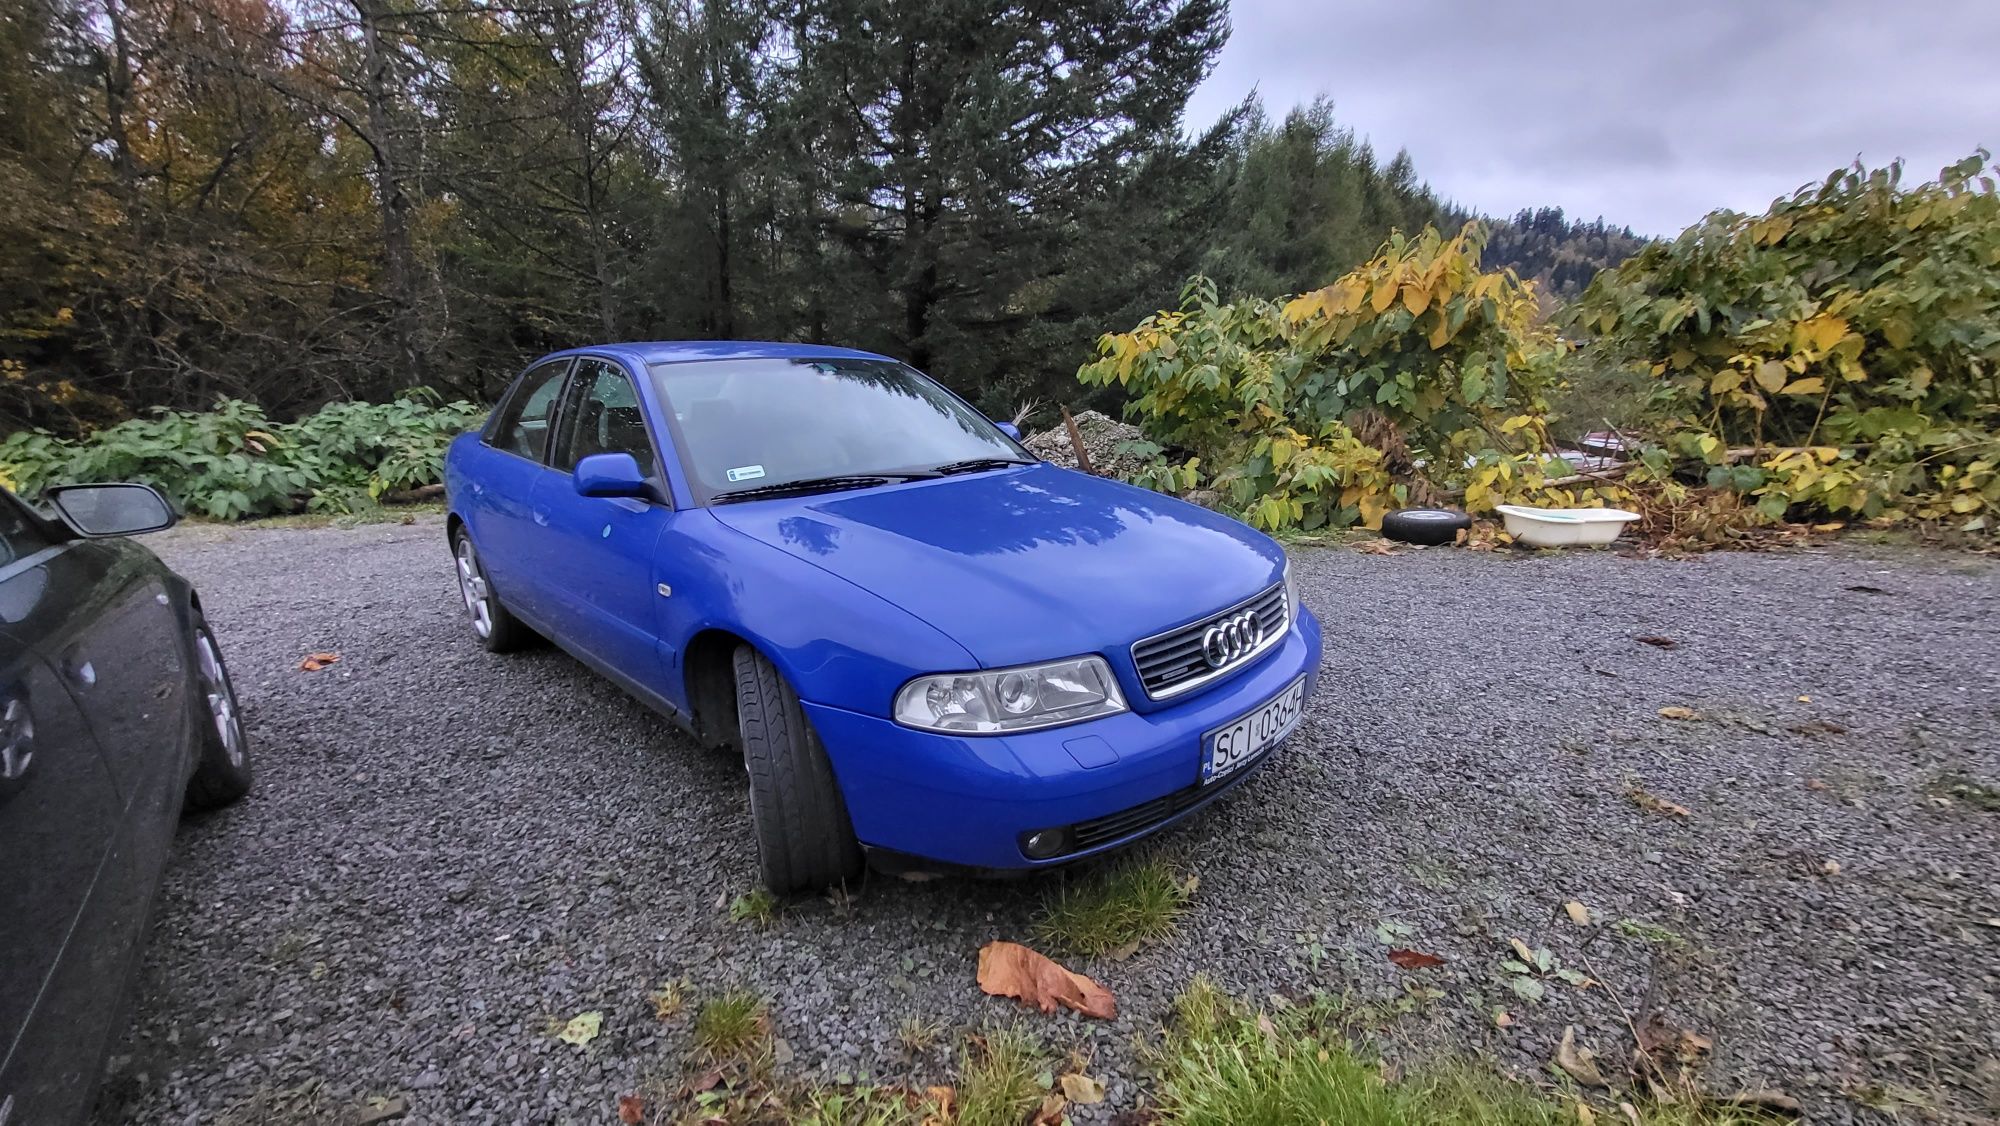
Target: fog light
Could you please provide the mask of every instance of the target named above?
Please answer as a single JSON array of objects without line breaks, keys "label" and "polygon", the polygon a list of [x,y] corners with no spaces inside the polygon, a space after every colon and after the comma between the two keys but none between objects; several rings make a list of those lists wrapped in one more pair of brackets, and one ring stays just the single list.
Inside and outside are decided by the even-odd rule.
[{"label": "fog light", "polygon": [[1057,828],[1037,831],[1022,835],[1021,847],[1024,854],[1031,859],[1039,860],[1053,858],[1068,850],[1069,834],[1067,829]]}]

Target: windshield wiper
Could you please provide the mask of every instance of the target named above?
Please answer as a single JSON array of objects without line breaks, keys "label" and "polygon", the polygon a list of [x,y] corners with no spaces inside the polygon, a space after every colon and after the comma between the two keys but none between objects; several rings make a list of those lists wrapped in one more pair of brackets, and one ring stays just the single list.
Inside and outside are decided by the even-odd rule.
[{"label": "windshield wiper", "polygon": [[711,504],[717,504],[791,494],[871,487],[897,481],[927,479],[937,474],[931,473],[886,472],[869,474],[849,474],[812,477],[751,487],[713,494]]},{"label": "windshield wiper", "polygon": [[947,463],[933,468],[932,472],[941,476],[1021,465],[1034,464],[1022,459],[998,457],[982,457]]}]

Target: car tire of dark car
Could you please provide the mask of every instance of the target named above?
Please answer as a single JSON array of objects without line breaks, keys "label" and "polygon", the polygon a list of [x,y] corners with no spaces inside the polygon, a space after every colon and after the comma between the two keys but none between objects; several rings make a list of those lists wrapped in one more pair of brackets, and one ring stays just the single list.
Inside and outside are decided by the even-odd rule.
[{"label": "car tire of dark car", "polygon": [[739,725],[749,781],[750,803],[763,883],[778,894],[817,890],[851,880],[860,874],[863,860],[848,813],[824,747],[806,719],[798,697],[771,662],[749,645],[736,650],[734,664]]},{"label": "car tire of dark car", "polygon": [[200,732],[197,763],[186,787],[186,805],[193,810],[208,810],[232,803],[246,794],[252,785],[249,745],[238,702],[219,647],[205,619],[197,612],[193,623],[195,707]]},{"label": "car tire of dark car", "polygon": [[1471,528],[1470,518],[1464,513],[1448,509],[1426,508],[1407,508],[1385,514],[1382,521],[1381,534],[1387,539],[1415,545],[1431,546],[1453,543],[1459,530]]},{"label": "car tire of dark car", "polygon": [[508,611],[487,577],[482,561],[468,533],[461,527],[452,534],[452,546],[461,597],[476,639],[490,652],[503,653],[523,648],[535,637],[533,631]]}]

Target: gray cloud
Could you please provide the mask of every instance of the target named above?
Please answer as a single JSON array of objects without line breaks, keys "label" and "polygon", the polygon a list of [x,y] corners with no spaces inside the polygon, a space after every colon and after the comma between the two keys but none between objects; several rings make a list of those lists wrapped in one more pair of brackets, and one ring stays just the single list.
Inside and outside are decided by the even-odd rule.
[{"label": "gray cloud", "polygon": [[1929,0],[1901,3],[1859,0],[1677,0],[1649,5],[1616,0],[1355,0],[1346,3],[1233,0],[1233,38],[1190,108],[1191,124],[1204,124],[1256,89],[1274,114],[1323,92],[1334,98],[1336,117],[1387,154],[1404,147],[1436,190],[1464,205],[1495,214],[1553,204],[1578,217],[1602,216],[1649,234],[1672,234],[1717,207],[1760,212],[1774,199],[1859,157],[1874,165],[1903,157],[1908,181],[1926,180],[1979,145],[2000,146],[2000,4],[1992,0]]}]

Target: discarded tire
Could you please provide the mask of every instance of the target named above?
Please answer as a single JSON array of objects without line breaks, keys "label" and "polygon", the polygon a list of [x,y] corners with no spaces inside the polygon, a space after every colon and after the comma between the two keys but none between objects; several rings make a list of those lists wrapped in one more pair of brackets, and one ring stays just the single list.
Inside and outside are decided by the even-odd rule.
[{"label": "discarded tire", "polygon": [[1440,545],[1454,542],[1458,530],[1471,528],[1470,518],[1463,513],[1451,510],[1431,508],[1408,508],[1389,513],[1382,519],[1381,534],[1387,539],[1417,545]]}]

